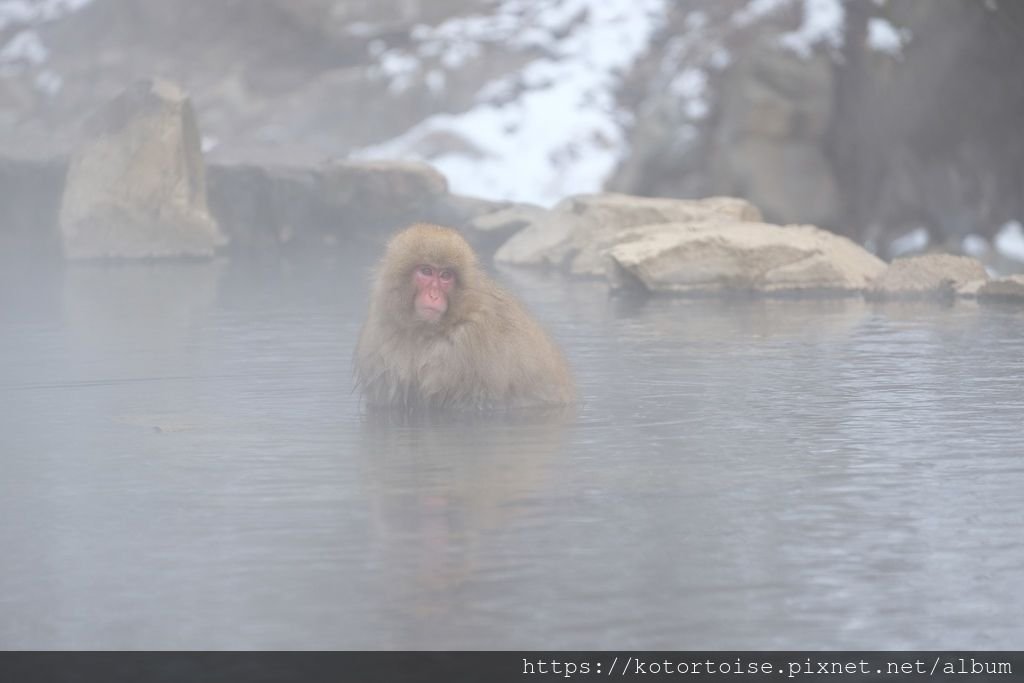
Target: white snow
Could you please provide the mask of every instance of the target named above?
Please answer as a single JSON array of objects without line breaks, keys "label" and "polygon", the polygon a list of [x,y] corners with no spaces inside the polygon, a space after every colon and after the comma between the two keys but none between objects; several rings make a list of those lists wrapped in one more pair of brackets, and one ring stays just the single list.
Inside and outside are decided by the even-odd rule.
[{"label": "white snow", "polygon": [[[4,43],[0,43],[0,75],[11,76],[25,69],[42,67],[47,61],[50,53],[34,28],[40,24],[56,20],[82,9],[93,0],[0,0],[0,32],[12,26],[21,28]],[[50,69],[44,68],[34,75],[33,81],[37,90],[48,95],[55,95],[62,88],[63,80],[59,74]]]},{"label": "white snow", "polygon": [[794,31],[782,35],[779,40],[783,46],[804,57],[810,56],[813,46],[823,43],[834,49],[840,48],[843,42],[845,13],[842,0],[803,0],[803,18],[801,26]]},{"label": "white snow", "polygon": [[903,48],[911,40],[911,32],[907,29],[898,29],[889,21],[880,17],[869,18],[867,43],[870,48],[894,56],[901,56]]},{"label": "white snow", "polygon": [[49,69],[44,69],[35,76],[34,84],[37,89],[44,94],[52,96],[57,94],[63,86],[63,80],[60,75]]},{"label": "white snow", "polygon": [[11,38],[0,51],[0,63],[19,62],[37,66],[45,62],[49,54],[36,32],[32,30],[22,30]]},{"label": "white snow", "polygon": [[[802,6],[802,22],[799,28],[780,36],[780,44],[803,57],[808,57],[816,45],[823,44],[832,49],[839,49],[843,45],[845,16],[844,0],[751,0],[733,16],[733,23],[741,27],[747,26],[769,15],[794,6],[799,2]],[[912,37],[909,30],[896,28],[892,23],[880,16],[869,19],[867,44],[874,50],[899,57]],[[883,5],[885,0],[876,0],[876,4]]]},{"label": "white snow", "polygon": [[35,19],[37,11],[35,3],[28,2],[24,0],[7,0],[0,3],[0,31],[13,24],[27,24],[31,22]]},{"label": "white snow", "polygon": [[1016,220],[1005,223],[996,235],[994,241],[995,248],[999,254],[1006,258],[1017,261],[1024,262],[1024,227],[1021,222]]},{"label": "white snow", "polygon": [[0,31],[14,24],[32,24],[44,21],[51,21],[79,10],[89,4],[93,0],[2,0],[0,4]]},{"label": "white snow", "polygon": [[734,24],[740,27],[748,26],[761,19],[793,4],[794,0],[750,0],[744,7],[733,15],[732,20]]},{"label": "white snow", "polygon": [[891,257],[897,257],[909,254],[921,252],[927,247],[930,241],[928,232],[924,227],[919,227],[894,239],[889,246],[889,252]]},{"label": "white snow", "polygon": [[388,88],[394,95],[406,89],[414,82],[419,66],[418,60],[393,50],[382,55],[377,66],[389,79]]},{"label": "white snow", "polygon": [[431,92],[438,94],[442,93],[447,79],[444,71],[439,69],[433,69],[427,73],[424,79],[425,83]]},{"label": "white snow", "polygon": [[961,243],[961,247],[966,255],[978,258],[985,256],[990,250],[990,246],[987,240],[982,236],[973,233],[965,236]]},{"label": "white snow", "polygon": [[709,58],[708,63],[711,68],[721,71],[727,67],[732,63],[732,57],[728,50],[720,46],[714,49]]},{"label": "white snow", "polygon": [[842,0],[749,0],[745,6],[733,15],[732,20],[733,24],[741,28],[749,26],[766,17],[799,4],[801,5],[802,17],[801,25],[796,29],[780,36],[779,41],[781,45],[803,57],[809,57],[814,47],[822,43],[835,50],[843,46],[845,11]]},{"label": "white snow", "polygon": [[[476,106],[463,113],[434,115],[396,138],[357,152],[359,158],[414,158],[429,161],[447,176],[454,192],[490,198],[551,204],[570,194],[598,191],[626,149],[621,126],[629,117],[615,105],[615,91],[621,76],[647,48],[667,11],[666,0],[557,0],[543,4],[521,0],[504,0],[491,15],[455,18],[436,27],[418,27],[413,37],[420,42],[414,58],[420,61],[437,57],[444,68],[456,68],[467,59],[475,58],[489,41],[517,47],[544,46],[544,56],[532,60],[515,73],[488,83],[478,94]],[[458,150],[431,157],[421,150],[420,143],[440,135],[465,140]],[[405,76],[409,62],[389,61],[397,79]],[[690,75],[689,89],[697,89],[699,77]]]},{"label": "white snow", "polygon": [[691,120],[698,120],[703,118],[707,115],[709,108],[706,98],[708,83],[707,75],[703,70],[693,67],[688,67],[679,73],[671,82],[669,87],[671,92],[683,102],[683,107],[686,114]]}]

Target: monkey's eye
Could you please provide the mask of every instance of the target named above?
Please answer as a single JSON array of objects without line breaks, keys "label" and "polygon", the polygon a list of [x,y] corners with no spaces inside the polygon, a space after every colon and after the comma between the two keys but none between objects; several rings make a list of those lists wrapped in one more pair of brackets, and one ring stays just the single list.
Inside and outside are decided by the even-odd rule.
[{"label": "monkey's eye", "polygon": [[453,281],[455,277],[454,271],[449,269],[445,269],[441,271],[439,276],[442,281],[449,282]]},{"label": "monkey's eye", "polygon": [[426,277],[433,277],[433,268],[427,265],[423,265],[418,268],[420,274]]}]

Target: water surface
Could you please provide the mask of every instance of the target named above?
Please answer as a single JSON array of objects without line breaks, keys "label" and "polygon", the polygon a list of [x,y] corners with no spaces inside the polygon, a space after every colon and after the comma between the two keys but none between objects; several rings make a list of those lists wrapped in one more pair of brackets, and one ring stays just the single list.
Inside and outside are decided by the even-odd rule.
[{"label": "water surface", "polygon": [[1024,575],[1024,353],[1024,310],[974,305],[875,305],[858,301],[616,300],[597,284],[519,272],[499,274],[548,325],[570,357],[584,401],[575,415],[535,419],[388,421],[365,416],[351,387],[351,355],[364,307],[366,267],[324,260],[257,267],[229,263],[78,266],[32,278],[4,278],[0,310],[0,648],[666,648],[1017,648],[1024,637],[1020,577]]}]

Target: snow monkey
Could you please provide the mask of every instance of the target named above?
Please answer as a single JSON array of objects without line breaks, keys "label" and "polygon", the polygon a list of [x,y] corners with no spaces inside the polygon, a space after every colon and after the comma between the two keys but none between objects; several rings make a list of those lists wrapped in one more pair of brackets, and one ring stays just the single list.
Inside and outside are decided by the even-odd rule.
[{"label": "snow monkey", "polygon": [[471,247],[456,230],[435,225],[415,224],[390,239],[375,275],[367,318],[359,338],[355,355],[356,381],[369,406],[394,408],[410,411],[441,409],[479,411],[565,405],[574,402],[574,387],[568,366],[560,350],[521,304],[483,272]]}]

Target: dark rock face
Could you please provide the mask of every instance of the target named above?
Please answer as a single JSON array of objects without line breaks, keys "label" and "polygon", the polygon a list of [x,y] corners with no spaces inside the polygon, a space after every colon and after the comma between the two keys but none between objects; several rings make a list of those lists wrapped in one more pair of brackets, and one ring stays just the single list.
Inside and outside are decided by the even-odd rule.
[{"label": "dark rock face", "polygon": [[232,250],[244,254],[260,254],[275,253],[284,246],[296,244],[322,245],[326,227],[333,221],[329,209],[319,195],[319,175],[314,169],[263,166],[241,164],[237,165],[211,165],[208,170],[208,189],[210,210],[231,241]]},{"label": "dark rock face", "polygon": [[65,160],[55,159],[45,161],[8,159],[0,157],[0,204],[3,208],[3,219],[0,223],[0,256],[6,264],[7,260],[27,262],[42,260],[54,260],[59,257],[61,248],[57,225],[57,219],[67,166]]},{"label": "dark rock face", "polygon": [[716,153],[710,158],[710,185],[722,194],[745,196],[762,209],[769,220],[782,221],[799,217],[799,221],[833,226],[839,222],[839,193],[832,170],[825,155],[823,141],[832,113],[832,73],[828,58],[822,54],[806,58],[780,49],[767,35],[741,57],[723,80],[721,107],[722,115],[715,132]]},{"label": "dark rock face", "polygon": [[414,221],[417,216],[425,216],[439,199],[447,194],[447,181],[444,176],[427,164],[412,162],[380,161],[354,161],[333,163],[324,168],[321,175],[322,197],[338,212],[345,223],[360,223],[368,226]]},{"label": "dark rock face", "polygon": [[[668,37],[634,73],[635,83],[626,93],[638,116],[631,135],[632,152],[609,183],[610,190],[657,196],[695,197],[721,193],[746,197],[760,206],[769,219],[784,222],[814,222],[876,247],[917,226],[926,227],[933,243],[955,248],[970,231],[990,237],[1004,222],[1024,216],[1024,139],[1018,133],[1024,102],[1024,89],[1015,86],[1024,70],[1024,4],[1011,2],[905,0],[895,3],[854,0],[846,3],[841,47],[820,45],[805,56],[784,49],[779,38],[800,25],[800,2],[749,27],[738,28],[735,18],[746,3],[726,2],[706,11],[706,26],[680,50]],[[708,77],[706,117],[686,118],[686,101],[660,74],[677,72],[698,67]],[[881,22],[901,33],[906,42],[896,55],[873,46],[871,35]],[[665,35],[685,35],[692,20],[687,11],[678,11]],[[720,49],[729,53],[728,65],[715,67],[709,55]],[[687,137],[678,134],[687,127],[694,129]]]},{"label": "dark rock face", "polygon": [[[833,164],[844,193],[846,222],[865,240],[877,240],[887,227],[901,233],[909,225],[925,225],[935,243],[957,244],[970,231],[990,236],[1005,222],[1024,212],[1024,143],[1016,132],[1024,106],[1024,91],[1008,86],[1024,68],[1024,53],[1019,48],[1024,35],[1024,6],[1019,3],[931,2],[916,1],[890,5],[892,22],[905,27],[914,35],[899,61],[887,63],[869,52],[862,41],[850,40],[844,49],[844,64],[837,67],[837,113],[829,143]],[[854,37],[864,32],[874,10],[864,2],[852,4],[848,30]]]},{"label": "dark rock face", "polygon": [[316,248],[331,246],[347,249],[364,247],[378,249],[391,233],[414,222],[432,222],[462,228],[468,240],[488,254],[500,245],[486,226],[477,228],[472,220],[508,206],[506,204],[449,194],[445,177],[426,164],[378,161],[374,162],[337,162],[322,166],[308,167],[242,164],[211,165],[209,169],[209,199],[211,211],[230,238],[234,253],[272,255],[282,250]]}]

